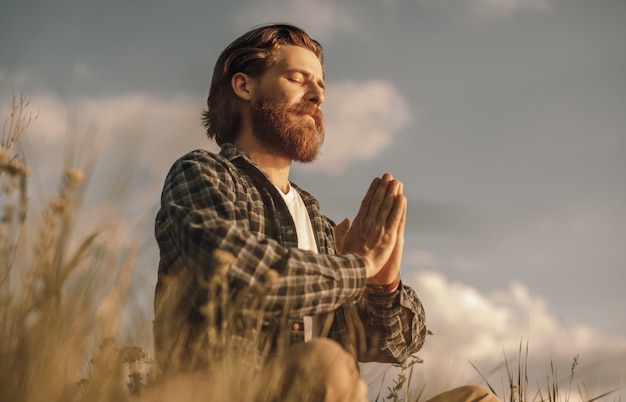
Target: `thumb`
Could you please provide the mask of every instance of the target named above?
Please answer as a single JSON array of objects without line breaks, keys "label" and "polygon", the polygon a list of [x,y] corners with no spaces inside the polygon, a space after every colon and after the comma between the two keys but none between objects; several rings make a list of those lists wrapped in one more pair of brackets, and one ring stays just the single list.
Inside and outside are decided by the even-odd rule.
[{"label": "thumb", "polygon": [[344,218],[339,224],[334,227],[335,247],[337,253],[340,254],[342,253],[344,239],[350,227],[350,221],[348,218]]}]

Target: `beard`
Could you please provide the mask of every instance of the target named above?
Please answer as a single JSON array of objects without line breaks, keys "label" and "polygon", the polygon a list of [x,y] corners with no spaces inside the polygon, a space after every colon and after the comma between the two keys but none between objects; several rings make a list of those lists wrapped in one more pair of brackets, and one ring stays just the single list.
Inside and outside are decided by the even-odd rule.
[{"label": "beard", "polygon": [[[254,135],[259,141],[273,150],[296,161],[305,163],[312,162],[317,156],[324,137],[324,129],[322,111],[314,104],[307,101],[302,101],[292,106],[287,106],[273,102],[267,97],[262,96],[252,104],[251,115]],[[305,117],[308,115],[313,117],[314,121]]]}]

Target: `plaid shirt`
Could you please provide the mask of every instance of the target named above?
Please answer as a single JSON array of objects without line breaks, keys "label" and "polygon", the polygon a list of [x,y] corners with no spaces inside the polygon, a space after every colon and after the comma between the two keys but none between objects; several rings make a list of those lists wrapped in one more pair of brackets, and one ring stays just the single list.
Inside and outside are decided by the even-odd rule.
[{"label": "plaid shirt", "polygon": [[[201,149],[191,152],[174,163],[165,181],[160,208],[156,218],[155,233],[160,249],[159,277],[155,301],[159,298],[159,288],[170,274],[182,266],[201,277],[209,279],[214,273],[215,250],[224,250],[234,257],[225,273],[231,293],[254,289],[267,284],[261,309],[254,307],[256,317],[261,313],[266,328],[273,328],[286,313],[289,319],[296,320],[307,315],[329,316],[333,323],[326,335],[353,352],[361,361],[402,362],[422,347],[426,332],[424,310],[413,289],[403,285],[391,296],[374,296],[365,293],[366,273],[362,259],[356,254],[337,255],[334,249],[333,222],[321,214],[318,203],[313,196],[292,184],[302,197],[310,217],[319,253],[298,250],[296,230],[290,213],[282,198],[265,174],[232,144],[224,144],[218,156]],[[155,310],[155,321],[159,320],[159,313]]]}]

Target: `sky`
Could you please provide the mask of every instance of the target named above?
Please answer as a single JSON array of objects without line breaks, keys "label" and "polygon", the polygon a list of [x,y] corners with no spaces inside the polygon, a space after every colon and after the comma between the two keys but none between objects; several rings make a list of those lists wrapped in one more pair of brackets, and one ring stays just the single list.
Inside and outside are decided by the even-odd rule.
[{"label": "sky", "polygon": [[[69,164],[94,168],[83,209],[91,224],[105,223],[116,217],[133,220],[143,243],[136,299],[150,308],[159,254],[151,232],[163,180],[174,159],[195,148],[218,149],[205,136],[199,120],[206,98],[214,62],[223,48],[251,27],[272,21],[298,24],[325,47],[326,93],[323,107],[327,132],[320,159],[311,165],[294,165],[290,179],[317,196],[325,213],[336,221],[353,216],[371,179],[388,171],[401,180],[409,203],[403,278],[420,293],[433,334],[421,352],[417,376],[428,383],[447,387],[479,379],[468,360],[489,372],[503,363],[503,355],[516,356],[520,342],[527,343],[538,381],[544,381],[552,358],[566,378],[575,354],[592,395],[619,385],[626,372],[626,321],[622,309],[626,302],[626,62],[626,2],[619,0],[280,0],[182,1],[142,0],[28,0],[3,4],[0,16],[0,111],[6,116],[13,94],[25,94],[38,117],[20,145],[36,178],[31,194],[34,203],[45,199],[56,186],[62,167]],[[367,365],[363,374],[375,379],[385,367]]]}]

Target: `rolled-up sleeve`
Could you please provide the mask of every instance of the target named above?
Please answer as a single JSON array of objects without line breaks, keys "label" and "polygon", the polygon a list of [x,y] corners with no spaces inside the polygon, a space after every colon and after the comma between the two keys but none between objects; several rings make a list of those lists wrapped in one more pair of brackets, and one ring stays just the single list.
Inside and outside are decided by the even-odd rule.
[{"label": "rolled-up sleeve", "polygon": [[376,338],[378,346],[374,351],[373,356],[365,356],[363,360],[372,360],[380,362],[402,363],[411,355],[420,350],[425,340],[427,332],[425,313],[421,302],[413,289],[401,284],[398,290],[391,295],[383,296],[366,294],[363,301],[360,305],[360,314],[364,324],[366,333],[371,338]]}]

